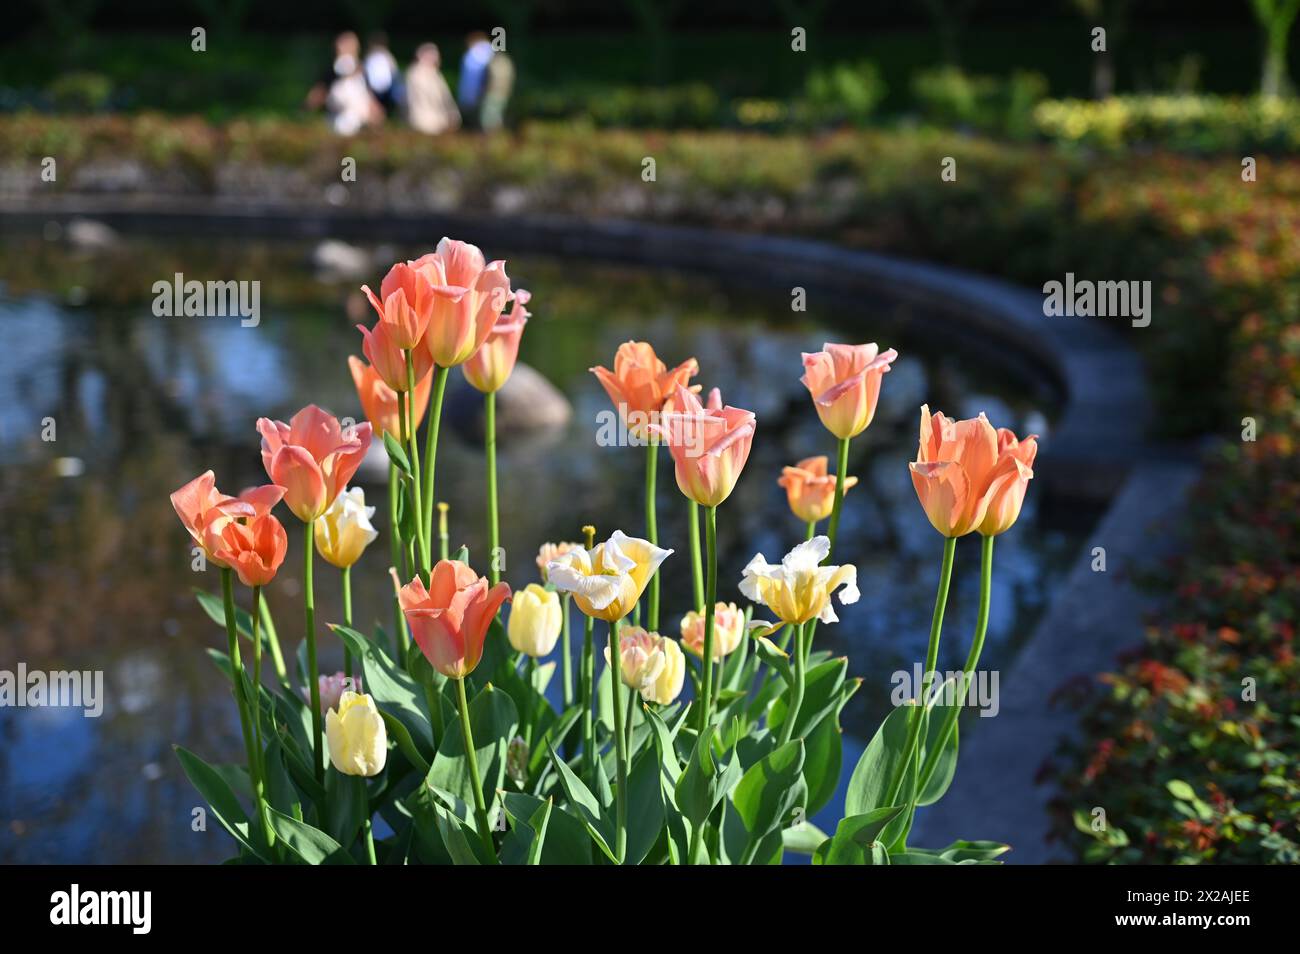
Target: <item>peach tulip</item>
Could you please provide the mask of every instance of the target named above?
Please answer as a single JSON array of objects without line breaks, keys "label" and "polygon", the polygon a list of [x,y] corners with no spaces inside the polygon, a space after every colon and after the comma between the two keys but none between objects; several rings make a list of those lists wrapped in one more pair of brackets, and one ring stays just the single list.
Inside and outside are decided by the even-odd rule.
[{"label": "peach tulip", "polygon": [[361,287],[397,347],[406,350],[414,350],[424,337],[434,309],[435,287],[428,272],[420,269],[411,262],[394,264],[381,282],[380,294],[377,298],[368,286]]},{"label": "peach tulip", "polygon": [[243,584],[250,587],[265,586],[273,580],[286,555],[288,542],[286,532],[278,519],[269,512],[263,512],[244,523],[238,520],[218,521],[210,524],[206,535],[207,545],[217,562],[234,570]]},{"label": "peach tulip", "polygon": [[[828,474],[828,457],[816,456],[801,460],[795,467],[785,466],[777,484],[786,490],[790,508],[795,516],[806,523],[818,522],[830,516],[833,508],[837,476]],[[850,476],[845,479],[844,489],[845,493],[857,483],[857,478]]]},{"label": "peach tulip", "polygon": [[[363,336],[363,352],[380,379],[393,390],[399,392],[408,392],[411,377],[407,367],[407,353],[399,346],[396,334],[389,325],[379,321],[372,330],[362,325],[357,326]],[[418,348],[411,351],[412,368],[418,391],[419,384],[431,371],[434,363],[425,348]]]},{"label": "peach tulip", "polygon": [[[714,625],[713,660],[722,660],[740,646],[745,633],[745,621],[744,614],[735,603],[716,602],[715,606]],[[683,617],[680,623],[681,644],[695,656],[702,658],[706,624],[705,613],[692,610]]]},{"label": "peach tulip", "polygon": [[223,494],[216,489],[214,472],[209,469],[170,495],[171,502],[178,516],[195,543],[203,549],[207,558],[223,568],[227,565],[218,559],[208,545],[207,537],[210,527],[219,532],[224,524],[237,519],[252,519],[270,511],[285,495],[285,488],[272,484],[249,489],[235,497]]},{"label": "peach tulip", "polygon": [[257,428],[262,437],[262,459],[267,472],[277,484],[285,488],[284,498],[290,509],[301,520],[308,523],[320,516],[344,489],[356,471],[365,455],[371,441],[371,425],[365,422],[355,426],[350,435],[345,436],[339,420],[315,405],[310,405],[295,414],[289,424],[264,418],[258,418]]},{"label": "peach tulip", "polygon": [[[373,367],[354,356],[349,356],[349,366],[362,408],[373,430],[381,435],[386,432],[396,438],[400,437],[401,429],[399,416],[400,408],[397,392],[386,384]],[[426,371],[425,375],[416,383],[414,407],[414,426],[418,428],[427,410],[432,384],[432,375]]]},{"label": "peach tulip", "polygon": [[514,304],[508,316],[499,319],[483,344],[462,366],[463,375],[473,387],[484,393],[496,392],[505,384],[516,364],[520,342],[525,325],[530,314],[524,306],[532,298],[528,291],[521,289],[515,292]]},{"label": "peach tulip", "polygon": [[462,678],[471,674],[480,661],[488,629],[502,603],[510,598],[510,587],[503,582],[490,587],[488,581],[462,562],[454,560],[441,560],[433,568],[428,589],[418,576],[400,590],[399,603],[418,646],[433,667],[448,678]]},{"label": "peach tulip", "polygon": [[[628,341],[618,347],[612,372],[602,366],[591,368],[618,411],[625,427],[636,437],[644,440],[648,435],[648,426],[658,420],[666,402],[698,372],[698,362],[692,357],[670,371],[657,356],[652,346],[646,342]],[[697,384],[689,390],[700,389]]]},{"label": "peach tulip", "polygon": [[661,425],[652,425],[649,430],[664,439],[674,460],[676,480],[682,493],[702,506],[713,507],[725,501],[732,491],[749,455],[755,430],[755,415],[749,411],[732,407],[706,408],[693,393],[679,385],[673,399],[674,410],[663,416]]},{"label": "peach tulip", "polygon": [[881,353],[876,344],[850,345],[825,343],[822,352],[802,354],[805,372],[801,380],[812,396],[818,414],[824,426],[839,439],[845,440],[856,436],[866,429],[873,419],[877,406],[882,378],[897,357],[897,352],[892,349]]},{"label": "peach tulip", "polygon": [[468,360],[484,343],[512,295],[503,260],[486,263],[482,252],[475,246],[443,237],[434,252],[407,264],[424,277],[432,291],[430,318],[424,338],[430,357],[439,367],[453,367]]},{"label": "peach tulip", "polygon": [[976,530],[985,535],[996,535],[1008,529],[1017,519],[1038,448],[1034,434],[1020,441],[1007,429],[995,430],[982,412],[976,419],[951,420],[938,411],[932,415],[927,404],[921,411],[918,459],[909,465],[916,493],[933,527],[946,537],[959,537]]}]

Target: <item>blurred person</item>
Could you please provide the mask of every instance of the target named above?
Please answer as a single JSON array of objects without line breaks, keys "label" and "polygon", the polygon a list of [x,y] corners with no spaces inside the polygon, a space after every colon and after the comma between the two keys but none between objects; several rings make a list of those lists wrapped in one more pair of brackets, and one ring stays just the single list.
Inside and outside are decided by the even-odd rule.
[{"label": "blurred person", "polygon": [[486,86],[481,108],[481,124],[484,131],[492,131],[502,128],[508,103],[515,80],[515,70],[512,59],[503,51],[496,51],[488,63]]},{"label": "blurred person", "polygon": [[306,96],[305,104],[308,109],[317,110],[325,107],[332,86],[341,74],[341,69],[351,70],[350,64],[356,61],[360,53],[360,40],[356,33],[351,31],[344,31],[337,35],[334,42],[334,52],[329,64],[321,72]]},{"label": "blurred person", "polygon": [[425,43],[417,48],[415,59],[406,74],[406,100],[408,119],[413,128],[423,133],[435,135],[460,128],[461,116],[449,87],[440,70],[441,61],[438,47],[432,43]]},{"label": "blurred person", "polygon": [[466,37],[466,52],[462,58],[457,93],[461,111],[466,127],[480,128],[480,112],[486,86],[488,66],[495,52],[483,31],[473,31]]},{"label": "blurred person", "polygon": [[392,116],[397,109],[401,99],[401,76],[399,64],[389,49],[387,35],[380,31],[370,34],[366,56],[362,65],[368,87],[384,111],[386,116]]},{"label": "blurred person", "polygon": [[353,135],[367,126],[383,124],[384,111],[370,90],[360,61],[354,57],[343,57],[336,61],[336,78],[330,86],[325,103],[326,110],[331,114],[331,127],[338,135]]}]

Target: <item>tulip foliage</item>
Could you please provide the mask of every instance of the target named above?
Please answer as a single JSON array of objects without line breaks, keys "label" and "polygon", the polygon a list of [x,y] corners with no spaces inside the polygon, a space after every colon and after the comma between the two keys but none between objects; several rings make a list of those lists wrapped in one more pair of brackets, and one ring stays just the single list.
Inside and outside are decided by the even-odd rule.
[{"label": "tulip foliage", "polygon": [[[236,698],[247,763],[216,767],[178,746],[181,764],[247,863],[612,864],[774,864],[793,851],[822,864],[991,864],[1007,846],[971,840],[931,850],[908,844],[916,811],[941,799],[956,771],[960,705],[978,662],[988,621],[993,541],[1017,520],[1037,445],[979,419],[956,422],[923,408],[913,480],[925,515],[944,539],[923,687],[884,720],[849,778],[843,819],[825,832],[809,820],[831,802],[843,774],[840,714],[861,687],[847,660],[817,648],[816,628],[838,623],[836,607],[859,599],[856,567],[835,561],[835,539],[845,498],[850,441],[868,428],[895,351],[833,343],[801,359],[814,410],[835,440],[836,473],[824,457],[804,459],[778,476],[792,510],[790,549],[777,563],[755,554],[739,580],[718,581],[718,533],[728,531],[725,505],[761,432],[753,412],[726,405],[715,388],[702,403],[693,357],[670,371],[646,342],[628,342],[596,376],[646,454],[646,508],[600,542],[589,525],[582,541],[540,545],[536,579],[515,594],[497,576],[495,550],[482,577],[465,547],[451,553],[447,505],[434,509],[438,434],[447,373],[456,365],[485,399],[489,541],[496,546],[494,395],[513,371],[530,297],[473,246],[444,239],[433,254],[396,266],[369,297],[377,317],[349,365],[367,423],[349,428],[313,405],[284,423],[258,420],[268,484],[234,498],[220,493],[210,470],[171,496],[191,540],[222,571],[222,597],[201,592],[200,603],[227,632],[227,652],[210,651]],[[958,535],[983,536],[980,613],[962,674],[944,683],[933,678]],[[291,673],[262,594],[285,558],[288,534],[272,511],[280,503],[301,524],[305,581],[302,644]],[[366,608],[385,621],[368,630],[353,625],[350,572],[377,537],[386,536],[392,605]],[[689,517],[690,538],[664,547],[656,531],[658,457],[666,449]],[[386,519],[349,483],[374,434],[390,460]],[[344,618],[315,625],[313,550],[342,589]],[[659,593],[657,575],[665,559],[688,559],[693,573],[690,593]],[[339,641],[345,670],[322,674],[317,665],[319,639]],[[250,590],[251,610],[240,609],[235,580]],[[675,621],[660,630],[660,600]]]}]

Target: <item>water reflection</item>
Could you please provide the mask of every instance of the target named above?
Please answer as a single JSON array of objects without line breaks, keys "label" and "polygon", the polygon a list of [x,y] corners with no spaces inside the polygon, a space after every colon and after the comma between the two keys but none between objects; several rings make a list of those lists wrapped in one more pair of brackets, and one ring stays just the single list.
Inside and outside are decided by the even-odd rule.
[{"label": "water reflection", "polygon": [[[59,709],[0,709],[0,861],[208,861],[230,854],[225,833],[192,831],[192,810],[201,803],[177,767],[170,746],[177,741],[215,761],[240,757],[236,712],[202,649],[224,645],[224,635],[196,608],[191,588],[218,589],[218,574],[192,572],[189,545],[166,500],[169,491],[211,466],[227,489],[263,481],[253,422],[260,414],[284,419],[311,400],[341,415],[361,416],[345,361],[359,349],[357,280],[321,279],[307,266],[309,248],[291,243],[129,241],[93,256],[37,240],[4,242],[5,284],[0,299],[0,451],[0,668],[104,669],[108,701],[101,719]],[[1000,424],[1045,432],[1051,407],[995,368],[936,351],[923,315],[791,314],[786,298],[738,292],[717,281],[525,256],[509,260],[513,281],[534,291],[533,312],[520,359],[542,371],[573,403],[568,426],[543,438],[504,440],[500,456],[505,577],[515,587],[535,580],[534,553],[542,540],[576,538],[583,523],[640,533],[643,456],[639,449],[595,447],[594,435],[608,399],[586,369],[610,361],[619,342],[648,339],[671,364],[695,354],[705,387],[720,386],[729,402],[755,410],[760,425],[750,464],[720,518],[720,596],[734,600],[741,567],[758,550],[775,560],[803,536],[775,482],[782,465],[834,449],[799,384],[799,353],[830,339],[877,340],[903,353],[886,380],[880,412],[849,466],[861,479],[842,518],[840,558],[859,564],[863,600],[817,634],[867,680],[845,717],[849,731],[868,731],[888,703],[890,673],[923,654],[941,542],[917,507],[907,472],[921,400],[962,416],[986,407]],[[1000,542],[992,627],[984,659],[1003,667],[1075,539],[1039,521],[1032,493],[1020,526]],[[438,497],[452,502],[452,542],[483,554],[483,457],[473,438],[477,400],[453,390],[448,400],[456,418],[438,453]],[[188,278],[260,279],[263,313],[258,328],[241,328],[237,319],[157,318],[150,312],[151,286],[178,271]],[[684,507],[664,454],[659,505],[661,542],[679,551],[664,567],[664,628],[673,631],[691,593]],[[958,665],[974,614],[977,557],[965,540],[959,549],[943,664]],[[291,520],[289,557],[267,596],[290,654],[300,631],[300,533]],[[386,547],[376,546],[353,574],[357,623],[387,619]],[[326,569],[317,582],[318,619],[341,619],[337,588]],[[322,667],[338,664],[339,647],[323,639]],[[47,418],[56,426],[54,441],[41,440]],[[367,485],[384,514],[382,485]],[[389,261],[415,250],[376,250]]]}]

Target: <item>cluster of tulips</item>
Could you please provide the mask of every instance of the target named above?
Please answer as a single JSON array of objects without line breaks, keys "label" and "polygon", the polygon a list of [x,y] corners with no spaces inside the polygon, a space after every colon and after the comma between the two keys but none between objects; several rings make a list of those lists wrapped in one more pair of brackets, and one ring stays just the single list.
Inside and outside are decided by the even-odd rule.
[{"label": "cluster of tulips", "polygon": [[[610,369],[592,368],[646,459],[644,538],[615,530],[601,543],[588,525],[580,542],[544,543],[535,558],[540,580],[513,594],[499,578],[494,400],[516,362],[530,297],[473,246],[444,238],[429,256],[392,266],[376,293],[364,288],[378,319],[361,330],[366,361],[348,359],[366,424],[345,423],[311,405],[288,422],[257,421],[268,484],[231,496],[218,492],[211,470],[172,494],[172,504],[199,551],[222,571],[222,598],[201,592],[200,602],[227,631],[227,653],[211,653],[233,688],[246,750],[247,766],[217,768],[178,746],[184,769],[249,862],[368,863],[775,863],[790,849],[822,863],[991,863],[1006,846],[972,840],[928,850],[906,844],[915,811],[943,796],[956,766],[958,713],[980,656],[988,618],[993,541],[1017,520],[1031,474],[1037,443],[978,419],[956,421],[922,407],[918,454],[910,473],[924,513],[945,540],[922,691],[886,718],[850,778],[844,817],[829,835],[807,821],[837,789],[841,769],[840,712],[860,683],[847,677],[847,661],[814,648],[816,626],[838,622],[831,596],[848,605],[859,598],[855,566],[831,564],[846,493],[850,443],[872,424],[883,379],[897,355],[874,345],[829,344],[803,357],[803,383],[824,426],[836,438],[837,470],[818,456],[785,468],[778,481],[806,533],[777,564],[754,555],[737,584],[749,607],[718,599],[717,515],[746,466],[757,425],[754,413],[724,404],[716,387],[701,401],[694,358],[670,370],[643,341],[621,345]],[[451,555],[447,505],[434,505],[439,425],[448,373],[456,366],[485,398],[489,571],[480,577],[464,548]],[[379,535],[362,489],[348,486],[377,433],[389,460],[387,537],[393,590],[390,626],[368,635],[353,627],[350,570]],[[660,632],[659,566],[675,552],[658,544],[656,483],[661,447],[667,447],[687,509],[693,590],[676,638]],[[957,538],[973,532],[983,536],[980,610],[963,673],[946,685],[932,684]],[[273,512],[282,501],[303,527],[304,636],[291,679],[263,591],[287,555],[287,531]],[[319,672],[312,554],[340,570],[344,619],[328,627],[343,645],[343,671]],[[585,619],[580,646],[570,636],[572,604]],[[251,590],[251,609],[237,606],[234,579]],[[596,674],[596,639],[604,635],[603,666]],[[240,638],[251,643],[251,668],[243,664]],[[263,655],[273,661],[274,679],[264,678]],[[558,668],[562,685],[546,692]]]}]

